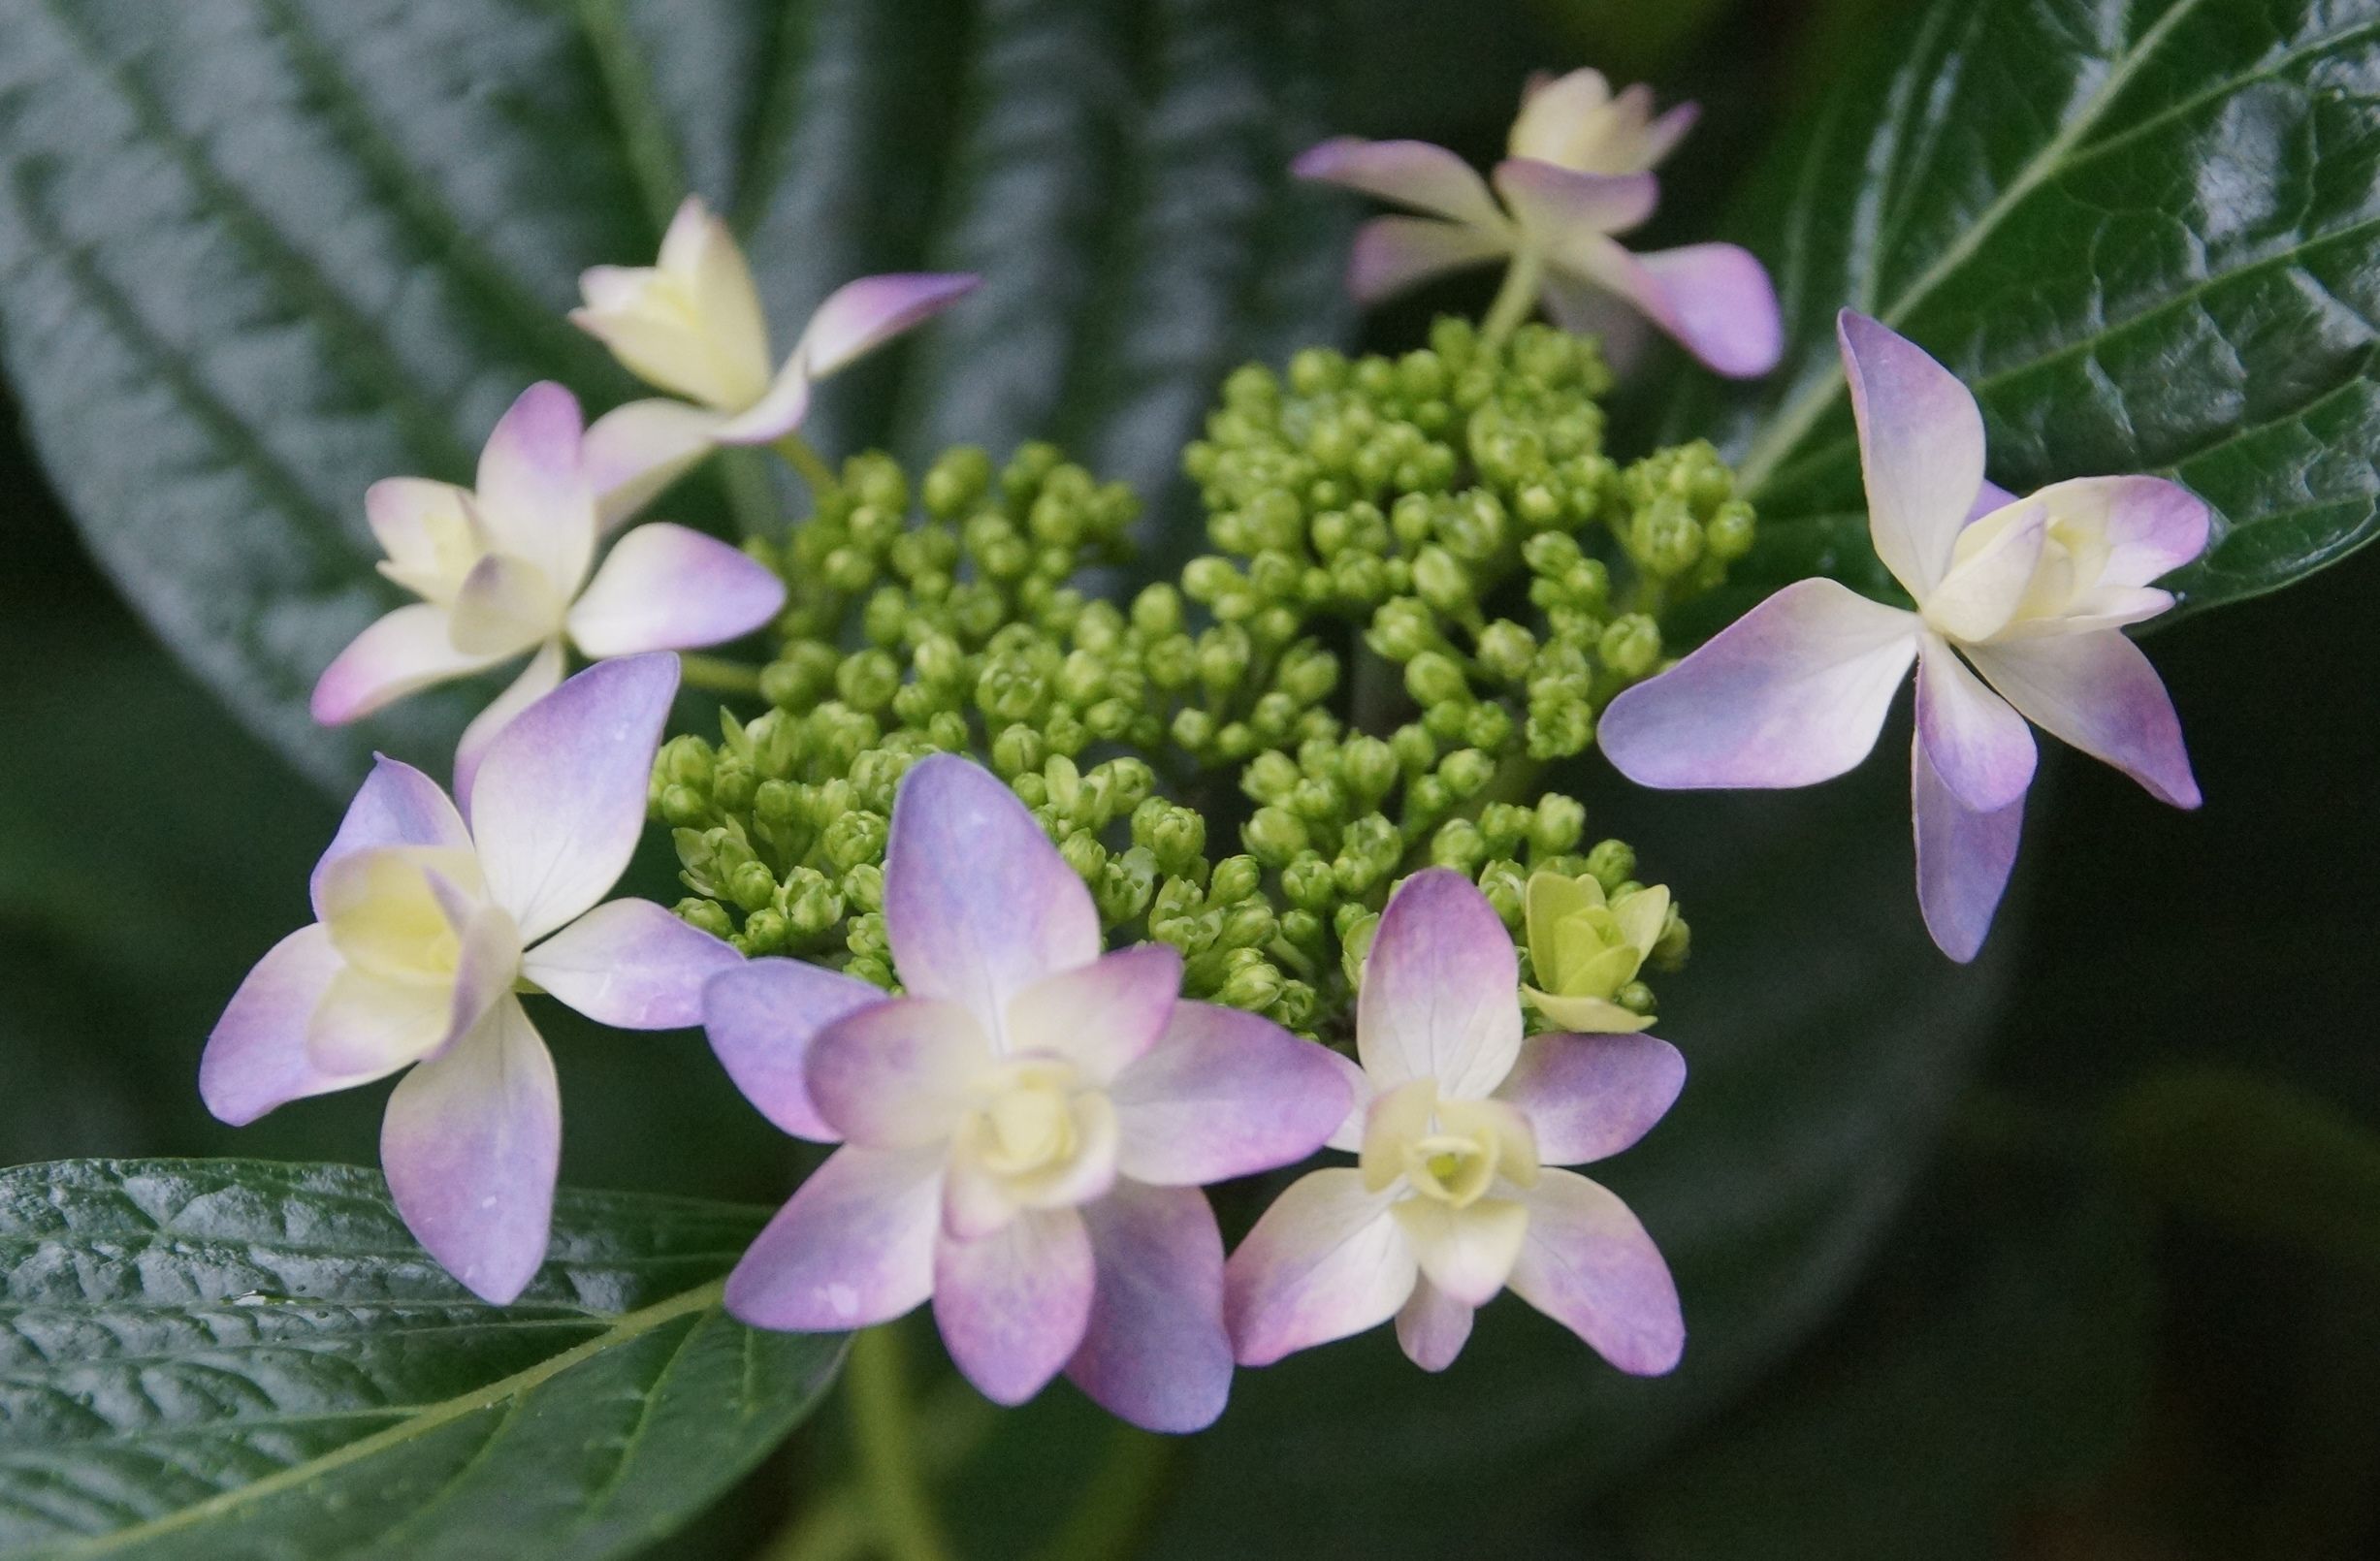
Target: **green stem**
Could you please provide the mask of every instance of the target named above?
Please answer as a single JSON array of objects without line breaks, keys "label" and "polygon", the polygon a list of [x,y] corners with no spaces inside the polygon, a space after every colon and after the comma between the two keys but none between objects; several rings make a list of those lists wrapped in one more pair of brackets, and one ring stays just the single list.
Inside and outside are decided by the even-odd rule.
[{"label": "green stem", "polygon": [[883,1552],[895,1561],[950,1561],[953,1552],[940,1532],[925,1486],[912,1431],[902,1343],[891,1325],[865,1328],[854,1335],[846,1374],[847,1406],[854,1434],[862,1483],[868,1493]]},{"label": "green stem", "polygon": [[1543,258],[1533,245],[1524,245],[1515,251],[1501,285],[1482,323],[1480,334],[1482,344],[1491,349],[1497,347],[1527,318],[1535,305],[1543,274]]},{"label": "green stem", "polygon": [[[877,1545],[880,1525],[872,1516],[864,1491],[852,1482],[843,1482],[818,1493],[760,1552],[760,1561],[852,1561]],[[917,1463],[927,1478],[947,1475],[963,1462],[991,1431],[998,1418],[995,1408],[961,1382],[950,1382],[932,1393],[914,1421]]]},{"label": "green stem", "polygon": [[1038,1550],[1035,1561],[1106,1561],[1132,1553],[1155,1511],[1178,1446],[1178,1440],[1119,1425],[1079,1501],[1059,1530]]},{"label": "green stem", "polygon": [[840,490],[840,483],[831,465],[795,431],[787,433],[773,446],[810,488],[815,504]]},{"label": "green stem", "polygon": [[748,664],[707,655],[680,653],[682,680],[686,686],[725,694],[757,695],[760,689],[760,669]]}]

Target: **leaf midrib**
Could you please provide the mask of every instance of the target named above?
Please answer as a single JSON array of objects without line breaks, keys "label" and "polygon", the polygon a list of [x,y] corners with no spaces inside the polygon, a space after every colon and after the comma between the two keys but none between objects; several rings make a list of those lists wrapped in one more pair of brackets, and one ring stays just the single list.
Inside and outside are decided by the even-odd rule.
[{"label": "leaf midrib", "polygon": [[[2176,0],[2171,9],[2145,31],[2131,50],[2118,58],[2089,101],[2051,137],[1973,224],[1876,317],[1894,327],[1975,253],[2001,221],[2062,165],[2063,160],[2116,101],[2139,68],[2153,55],[2172,29],[2199,6],[2201,0]],[[1755,498],[1778,463],[1793,448],[1845,387],[1839,364],[1787,400],[1750,448],[1737,469],[1739,494]]]},{"label": "leaf midrib", "polygon": [[604,1352],[629,1342],[682,1316],[711,1309],[723,1300],[725,1281],[724,1277],[622,1317],[605,1332],[514,1374],[432,1405],[398,1424],[260,1480],[135,1526],[76,1543],[52,1553],[55,1560],[103,1554],[221,1517],[240,1509],[410,1441],[481,1411],[512,1403],[553,1378]]}]

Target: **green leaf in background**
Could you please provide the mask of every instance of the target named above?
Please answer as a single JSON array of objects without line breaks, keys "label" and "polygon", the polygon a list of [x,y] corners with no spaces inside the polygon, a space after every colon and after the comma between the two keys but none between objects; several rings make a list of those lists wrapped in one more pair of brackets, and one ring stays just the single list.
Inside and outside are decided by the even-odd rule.
[{"label": "green leaf in background", "polygon": [[630,1554],[697,1512],[771,1449],[817,1403],[840,1363],[841,1339],[749,1331],[719,1310],[720,1277],[758,1226],[759,1211],[663,1198],[563,1193],[548,1265],[518,1305],[499,1309],[469,1298],[422,1253],[398,1221],[377,1175],[350,1167],[239,1162],[66,1162],[0,1171],[0,1557],[63,1561],[99,1555],[194,1561],[301,1561],[595,1558]]},{"label": "green leaf in background", "polygon": [[[728,209],[745,235],[782,344],[831,287],[861,272],[926,267],[981,271],[986,286],[909,353],[849,375],[814,430],[831,452],[888,436],[910,454],[940,442],[1052,435],[1174,513],[1178,452],[1224,370],[1338,330],[1336,209],[1289,182],[1286,160],[1317,134],[1322,17],[1251,0],[0,0],[0,341],[48,472],[96,554],[159,634],[269,740],[319,779],[351,781],[370,746],[440,759],[471,705],[463,691],[409,702],[357,733],[317,732],[304,705],[319,668],[396,596],[376,576],[360,495],[383,474],[465,477],[487,428],[525,383],[559,377],[601,408],[632,393],[624,374],[563,319],[586,265],[647,262],[671,206],[690,188]],[[716,494],[672,497],[664,514],[716,518]]]},{"label": "green leaf in background", "polygon": [[1916,1200],[1871,1281],[1815,1344],[1733,1416],[1612,1503],[1605,1518],[1624,1540],[1610,1549],[1634,1561],[2001,1561],[2021,1522],[2083,1488],[2114,1460],[2145,1412],[2153,1358],[2154,1287],[2147,1226],[2133,1203],[2105,1182],[2010,1165],[1968,1163]]},{"label": "green leaf in background", "polygon": [[2211,502],[2219,518],[2215,546],[2171,581],[2190,610],[2262,593],[2340,558],[2380,531],[2380,8],[2366,0],[1935,0],[1880,28],[1836,87],[1762,167],[1730,232],[1771,265],[1786,318],[1787,357],[1775,376],[1746,387],[1690,377],[1665,420],[1671,437],[1714,436],[1734,458],[1762,517],[1766,566],[1748,569],[1747,585],[1766,588],[1817,568],[1873,590],[1888,589],[1867,543],[1856,450],[1832,323],[1843,305],[1879,317],[1938,356],[1976,391],[1986,414],[1992,479],[2017,492],[2065,476],[2147,470],[2174,475]]},{"label": "green leaf in background", "polygon": [[2235,1069],[2197,1066],[2153,1072],[2130,1086],[2111,1107],[2114,1153],[2140,1191],[2175,1213],[2203,1219],[2240,1236],[2272,1242],[2380,1272],[2380,1134],[2316,1095]]}]

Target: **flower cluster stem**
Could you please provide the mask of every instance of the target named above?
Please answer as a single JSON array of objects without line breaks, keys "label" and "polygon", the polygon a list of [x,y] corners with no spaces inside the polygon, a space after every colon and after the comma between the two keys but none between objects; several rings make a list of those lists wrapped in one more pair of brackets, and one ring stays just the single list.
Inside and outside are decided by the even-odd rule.
[{"label": "flower cluster stem", "polygon": [[857,1450],[862,1483],[868,1493],[883,1552],[895,1561],[950,1561],[953,1552],[942,1534],[927,1492],[913,1434],[906,1364],[901,1339],[891,1326],[874,1326],[855,1333],[846,1370],[846,1400]]},{"label": "flower cluster stem", "polygon": [[774,447],[811,490],[814,501],[821,499],[839,490],[840,482],[831,465],[796,431],[788,433],[775,442]]},{"label": "flower cluster stem", "polygon": [[682,682],[686,686],[720,693],[756,696],[760,688],[760,673],[757,667],[721,657],[680,653]]},{"label": "flower cluster stem", "polygon": [[1483,320],[1479,334],[1483,345],[1492,349],[1501,343],[1528,315],[1536,302],[1543,275],[1543,257],[1535,247],[1526,244],[1516,250],[1498,291]]}]

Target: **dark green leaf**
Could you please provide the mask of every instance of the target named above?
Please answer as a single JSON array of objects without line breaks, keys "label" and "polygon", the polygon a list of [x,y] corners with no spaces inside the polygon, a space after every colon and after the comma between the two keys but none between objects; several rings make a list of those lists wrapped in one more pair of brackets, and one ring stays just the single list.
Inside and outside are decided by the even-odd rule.
[{"label": "dark green leaf", "polygon": [[2241,1236],[2283,1243],[2308,1253],[2380,1269],[2380,1135],[2306,1091],[2234,1070],[2203,1067],[2152,1074],[2130,1087],[2115,1102],[2111,1131],[2118,1155],[2142,1191],[2178,1212],[2212,1222]]},{"label": "dark green leaf", "polygon": [[[1324,41],[1319,17],[1251,0],[1061,3],[992,0],[0,0],[0,341],[48,468],[93,548],[154,627],[256,728],[318,777],[352,778],[372,744],[430,756],[451,741],[471,702],[459,691],[410,702],[358,734],[317,733],[304,711],[310,682],[345,640],[398,598],[374,574],[360,494],[383,474],[466,477],[479,440],[514,393],[535,377],[559,377],[602,407],[632,393],[627,378],[563,319],[586,265],[645,262],[682,188],[698,190],[738,217],[781,339],[833,285],[864,271],[935,266],[982,270],[986,287],[908,351],[848,376],[814,430],[831,451],[888,436],[902,448],[1053,434],[1179,516],[1175,458],[1224,369],[1338,329],[1335,207],[1296,190],[1284,164],[1312,135]],[[668,512],[716,515],[717,496],[690,489]]]},{"label": "dark green leaf", "polygon": [[1874,35],[1825,102],[1756,175],[1734,231],[1771,265],[1786,315],[1788,353],[1777,375],[1753,386],[1721,386],[1699,375],[1670,410],[1670,434],[1717,436],[1734,455],[1778,553],[1744,583],[1765,589],[1813,556],[1855,585],[1876,585],[1874,560],[1854,521],[1864,502],[1832,322],[1844,305],[1877,316],[1926,347],[1976,389],[1989,426],[1991,477],[2017,493],[2065,476],[2142,471],[2173,474],[2207,499],[2220,517],[2215,547],[2171,582],[2192,609],[2261,593],[2338,559],[2380,531],[2380,9],[2366,0],[1936,0]]},{"label": "dark green leaf", "polygon": [[841,1339],[749,1331],[719,1310],[720,1279],[759,1223],[756,1210],[642,1196],[563,1194],[549,1263],[519,1304],[501,1309],[472,1300],[423,1255],[396,1218],[377,1175],[347,1167],[240,1162],[70,1162],[0,1171],[0,1557],[284,1561],[590,1558],[628,1554],[675,1526],[739,1477],[817,1403],[840,1362]]},{"label": "dark green leaf", "polygon": [[1993,1165],[1943,1178],[1894,1236],[1874,1278],[1820,1339],[1736,1414],[1628,1490],[1608,1513],[1634,1561],[1693,1561],[1739,1556],[1770,1561],[1997,1561],[2027,1515],[2072,1495],[2108,1466],[2139,1420],[2151,1377],[2154,1289],[2146,1228],[2136,1207],[2107,1185]]}]

